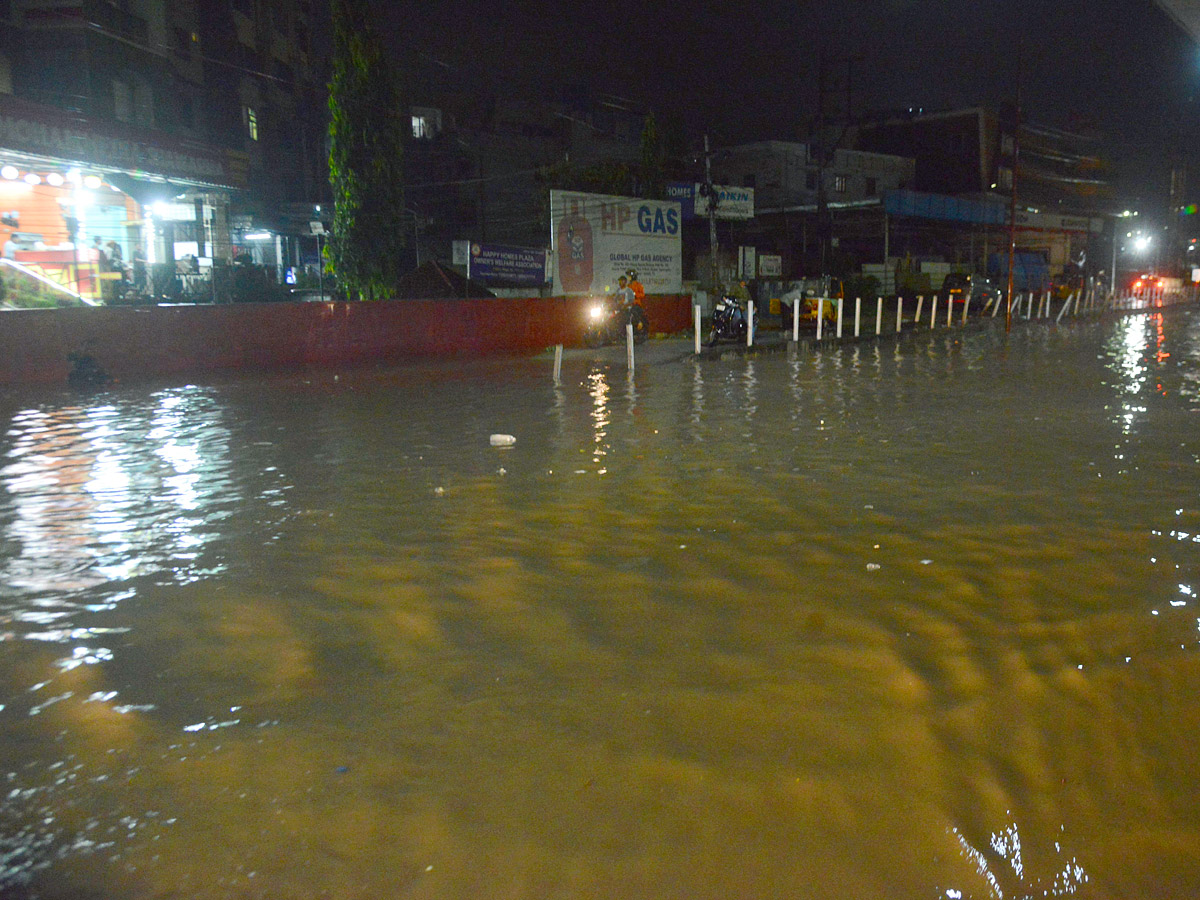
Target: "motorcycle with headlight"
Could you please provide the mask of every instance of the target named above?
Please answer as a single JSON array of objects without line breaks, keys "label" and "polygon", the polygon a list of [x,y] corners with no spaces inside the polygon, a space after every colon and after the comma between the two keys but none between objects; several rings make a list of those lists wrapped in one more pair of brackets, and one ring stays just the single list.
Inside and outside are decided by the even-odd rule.
[{"label": "motorcycle with headlight", "polygon": [[632,325],[634,344],[641,344],[649,335],[649,322],[645,312],[641,305],[636,303],[624,304],[620,303],[613,298],[599,297],[590,300],[586,306],[587,323],[584,334],[584,343],[591,348],[595,348],[624,339],[627,325]]}]

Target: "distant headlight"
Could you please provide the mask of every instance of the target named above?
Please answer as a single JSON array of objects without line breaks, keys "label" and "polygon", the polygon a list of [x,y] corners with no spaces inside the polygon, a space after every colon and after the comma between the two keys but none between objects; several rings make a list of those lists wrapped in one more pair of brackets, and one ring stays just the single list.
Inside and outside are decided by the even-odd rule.
[{"label": "distant headlight", "polygon": [[592,320],[601,320],[604,316],[604,307],[598,304],[590,308],[589,315]]}]

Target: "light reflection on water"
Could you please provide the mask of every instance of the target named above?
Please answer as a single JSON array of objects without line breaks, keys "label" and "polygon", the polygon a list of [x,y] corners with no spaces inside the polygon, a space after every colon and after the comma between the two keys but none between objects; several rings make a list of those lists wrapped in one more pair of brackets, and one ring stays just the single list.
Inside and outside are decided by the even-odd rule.
[{"label": "light reflection on water", "polygon": [[[1188,896],[1200,892],[1198,651],[1200,316],[1173,313],[1074,326],[930,335],[918,341],[797,354],[622,369],[569,358],[557,387],[544,360],[270,379],[161,390],[131,388],[9,404],[0,460],[0,778],[0,885],[6,896],[195,897],[895,897]],[[510,450],[489,446],[495,432],[518,436]]]}]

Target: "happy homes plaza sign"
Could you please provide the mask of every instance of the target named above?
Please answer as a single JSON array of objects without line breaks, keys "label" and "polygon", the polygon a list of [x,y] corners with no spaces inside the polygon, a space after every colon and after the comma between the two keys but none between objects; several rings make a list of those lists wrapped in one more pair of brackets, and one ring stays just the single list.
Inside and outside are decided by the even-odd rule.
[{"label": "happy homes plaza sign", "polygon": [[241,155],[134,127],[119,128],[51,108],[35,105],[0,95],[0,148],[79,163],[110,167],[221,187],[245,187],[245,164],[236,158]]}]

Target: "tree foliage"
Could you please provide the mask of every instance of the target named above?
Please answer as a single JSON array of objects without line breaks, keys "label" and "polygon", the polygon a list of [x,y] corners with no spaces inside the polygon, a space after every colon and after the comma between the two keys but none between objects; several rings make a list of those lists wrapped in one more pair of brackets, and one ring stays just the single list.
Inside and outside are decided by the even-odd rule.
[{"label": "tree foliage", "polygon": [[333,40],[332,80],[329,86],[330,130],[330,175],[335,207],[332,233],[326,251],[330,266],[349,298],[374,299],[388,296],[397,282],[408,255],[405,222],[402,158],[405,119],[398,86],[373,27],[366,0],[332,0]]}]

